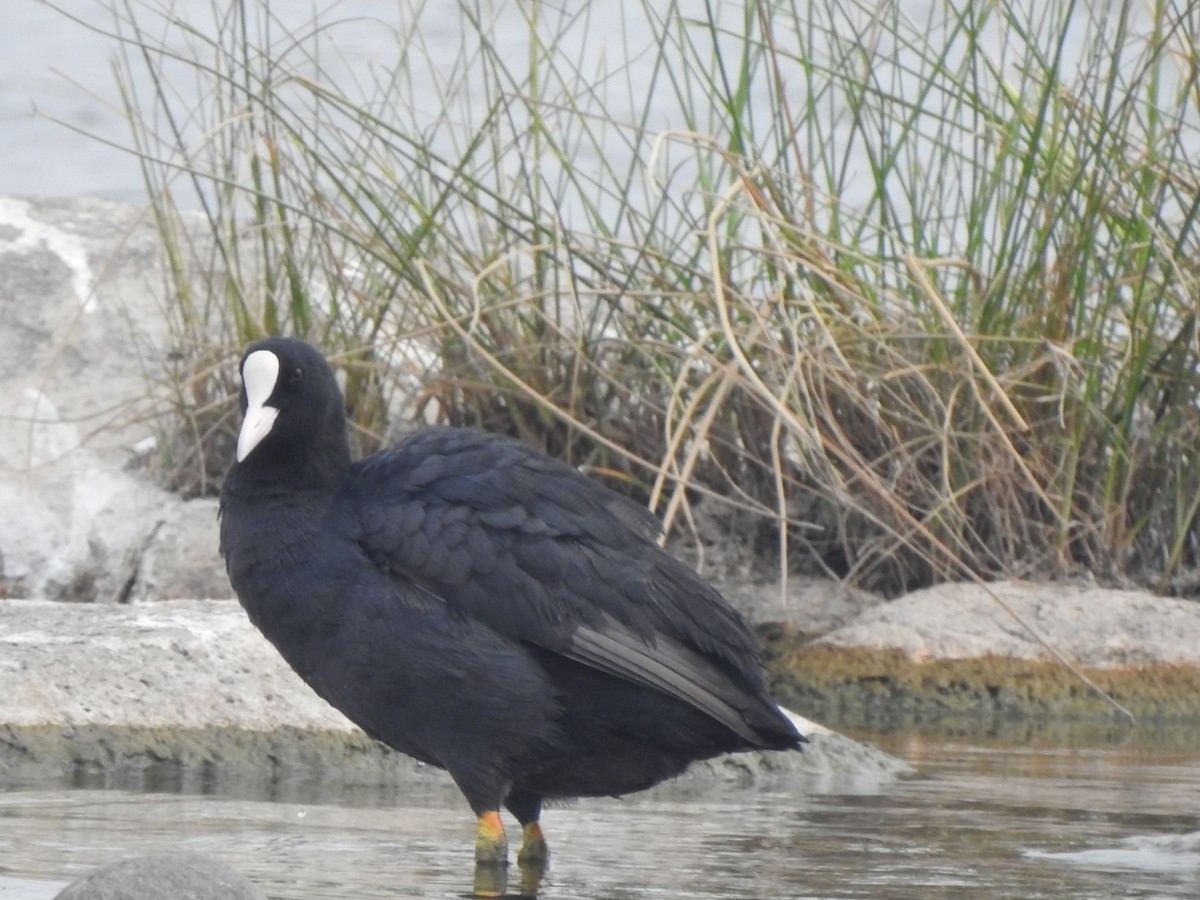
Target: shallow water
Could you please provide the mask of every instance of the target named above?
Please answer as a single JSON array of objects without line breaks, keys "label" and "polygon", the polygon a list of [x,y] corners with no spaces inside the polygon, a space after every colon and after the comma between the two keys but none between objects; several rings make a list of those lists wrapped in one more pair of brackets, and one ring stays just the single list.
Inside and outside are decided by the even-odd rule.
[{"label": "shallow water", "polygon": [[[544,821],[554,854],[538,895],[549,900],[584,898],[932,898],[1160,898],[1200,896],[1200,733],[1138,730],[1063,741],[1038,734],[992,740],[893,734],[874,739],[918,766],[920,777],[879,787],[842,779],[784,779],[753,787],[683,783],[619,801],[585,801],[547,811]],[[472,891],[472,818],[453,788],[437,775],[400,788],[344,787],[311,779],[275,784],[270,798],[260,785],[238,797],[237,781],[225,781],[217,794],[171,794],[42,785],[11,786],[0,794],[0,899],[49,900],[63,884],[109,861],[136,854],[185,850],[216,855],[249,876],[272,898],[458,898]],[[520,874],[513,868],[508,890],[520,891]]]}]

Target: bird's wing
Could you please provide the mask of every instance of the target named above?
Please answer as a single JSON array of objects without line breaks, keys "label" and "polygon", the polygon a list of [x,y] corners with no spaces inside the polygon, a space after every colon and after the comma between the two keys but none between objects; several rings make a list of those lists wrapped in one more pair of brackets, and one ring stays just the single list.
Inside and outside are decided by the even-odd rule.
[{"label": "bird's wing", "polygon": [[573,636],[569,656],[613,675],[653,687],[704,711],[752,743],[757,740],[754,730],[748,725],[746,695],[727,679],[722,677],[712,663],[686,646],[664,635],[659,635],[652,646],[616,623],[609,623],[609,627],[600,630],[585,626],[579,628]]},{"label": "bird's wing", "polygon": [[659,525],[650,513],[558,462],[544,457],[518,442],[461,430],[437,430],[422,433],[354,467],[350,499],[360,526],[359,540],[366,554],[397,577],[419,584],[454,609],[513,640],[534,644],[626,679],[655,687],[696,706],[740,733],[748,730],[742,714],[761,682],[754,643],[738,616],[709,585],[651,541]]}]

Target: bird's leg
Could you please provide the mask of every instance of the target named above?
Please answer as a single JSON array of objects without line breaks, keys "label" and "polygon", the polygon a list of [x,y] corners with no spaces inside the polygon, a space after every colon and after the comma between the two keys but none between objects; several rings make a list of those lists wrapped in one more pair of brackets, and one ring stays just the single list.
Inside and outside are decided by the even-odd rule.
[{"label": "bird's leg", "polygon": [[542,801],[541,796],[518,789],[511,792],[505,801],[505,805],[523,826],[522,844],[517,857],[518,865],[522,867],[544,868],[549,856],[548,846],[539,823]]},{"label": "bird's leg", "polygon": [[517,857],[518,865],[522,867],[540,867],[545,865],[549,856],[548,846],[538,820],[523,824],[523,835],[522,844]]},{"label": "bird's leg", "polygon": [[475,846],[476,865],[507,866],[507,842],[502,822],[498,810],[490,810],[479,813]]}]

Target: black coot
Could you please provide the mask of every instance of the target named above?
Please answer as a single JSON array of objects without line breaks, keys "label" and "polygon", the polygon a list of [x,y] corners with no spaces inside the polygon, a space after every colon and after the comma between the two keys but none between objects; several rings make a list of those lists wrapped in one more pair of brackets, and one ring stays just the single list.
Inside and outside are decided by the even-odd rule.
[{"label": "black coot", "polygon": [[308,685],[370,735],[395,749],[448,771],[478,817],[476,859],[502,865],[508,856],[499,810],[503,804],[523,826],[522,864],[543,862],[547,849],[538,821],[543,799],[632,793],[679,773],[693,761],[738,750],[798,748],[804,739],[766,695],[753,640],[743,622],[711,586],[653,542],[659,524],[646,510],[516,440],[459,429],[431,429],[354,464],[349,455],[343,399],[328,363],[310,345],[276,337],[250,345],[241,363],[244,420],[221,500],[221,547],[233,587],[252,620]]}]

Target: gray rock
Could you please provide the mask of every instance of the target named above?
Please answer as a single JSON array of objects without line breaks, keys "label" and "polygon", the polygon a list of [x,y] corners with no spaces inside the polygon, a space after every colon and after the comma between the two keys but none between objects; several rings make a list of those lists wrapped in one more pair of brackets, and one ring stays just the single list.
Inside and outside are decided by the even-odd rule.
[{"label": "gray rock", "polygon": [[[0,597],[30,597],[91,602],[124,601],[135,587],[145,547],[181,501],[136,471],[156,439],[153,414],[170,347],[169,318],[161,302],[163,279],[155,223],[138,208],[89,198],[0,198],[0,389],[0,509],[22,509],[22,515],[0,517]],[[218,559],[204,564],[209,576],[221,571]]]},{"label": "gray rock", "polygon": [[[339,775],[362,781],[410,777],[415,763],[378,745],[308,688],[253,626],[237,603],[228,601],[185,601],[107,606],[12,600],[0,603],[0,777],[40,776],[82,768],[92,771],[126,770],[152,764],[338,768]],[[696,770],[721,777],[742,778],[760,773],[842,774],[893,777],[908,770],[905,765],[810,722],[800,721],[798,726],[811,740],[802,753],[740,754],[729,762]]]},{"label": "gray rock", "polygon": [[807,635],[820,635],[848,624],[865,611],[884,602],[883,597],[832,580],[807,577],[791,577],[782,588],[777,580],[724,580],[716,583],[723,595],[753,622],[786,622],[796,630]]},{"label": "gray rock", "polygon": [[875,789],[896,779],[915,775],[916,771],[910,764],[870,745],[855,740],[785,709],[786,713],[807,740],[803,753],[785,752],[742,753],[726,755],[695,764],[682,776],[681,781],[715,777],[725,780],[759,781],[780,774],[803,774],[812,790],[846,789],[852,784],[856,790]]},{"label": "gray rock", "polygon": [[143,547],[128,597],[130,603],[160,600],[231,598],[233,592],[219,557],[218,501],[214,498],[198,498],[182,503],[171,503],[164,508],[162,516]]},{"label": "gray rock", "polygon": [[90,726],[139,729],[243,729],[260,732],[286,727],[341,731],[354,729],[347,720],[305,686],[249,621],[238,603],[230,601],[185,601],[107,606],[12,600],[0,603],[0,724],[68,729]]},{"label": "gray rock", "polygon": [[1130,591],[1104,589],[1084,584],[1033,584],[1003,582],[988,585],[948,584],[916,592],[892,602],[869,609],[847,625],[824,636],[815,644],[835,647],[901,651],[913,661],[968,659],[990,656],[1027,660],[1054,660],[1047,644],[1074,664],[1100,669],[1152,664],[1200,667],[1200,603]]},{"label": "gray rock", "polygon": [[144,856],[112,863],[69,885],[56,895],[56,900],[265,900],[265,895],[244,876],[217,860],[200,854],[175,853],[168,855]]}]

